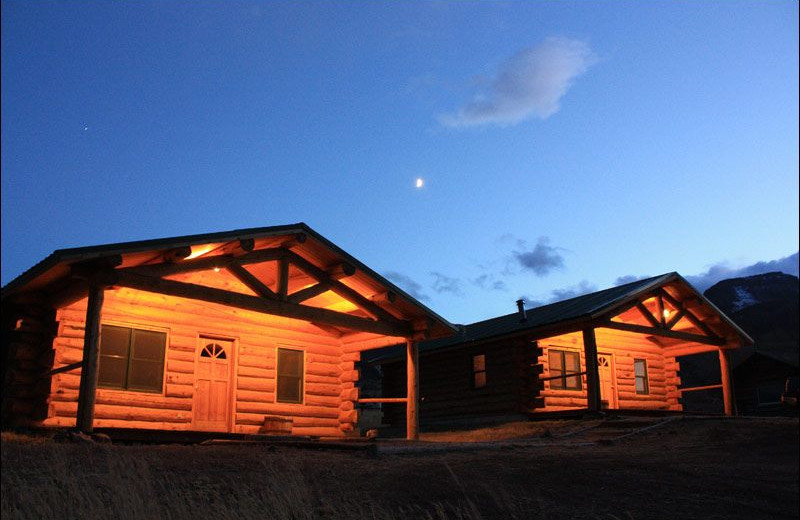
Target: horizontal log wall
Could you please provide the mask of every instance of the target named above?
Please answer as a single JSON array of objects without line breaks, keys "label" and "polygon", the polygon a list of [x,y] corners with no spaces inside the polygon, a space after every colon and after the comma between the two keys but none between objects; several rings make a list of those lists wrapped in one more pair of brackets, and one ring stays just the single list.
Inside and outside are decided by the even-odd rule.
[{"label": "horizontal log wall", "polygon": [[[344,362],[339,339],[321,333],[313,326],[294,320],[227,308],[223,306],[128,289],[107,290],[102,313],[102,322],[137,327],[165,330],[168,335],[168,346],[165,356],[164,388],[161,393],[135,392],[98,388],[94,424],[99,427],[139,428],[178,430],[192,430],[195,355],[200,336],[217,337],[234,341],[235,356],[231,384],[232,397],[231,408],[232,431],[240,433],[258,433],[266,415],[293,417],[293,435],[341,436],[347,430],[349,417],[342,408],[343,381],[353,377],[353,354]],[[58,311],[59,331],[53,343],[55,350],[54,369],[81,361],[86,303],[85,299]],[[276,371],[276,350],[278,346],[303,350],[305,354],[304,402],[300,404],[277,403],[275,393]],[[53,375],[46,426],[74,426],[80,374],[80,369]]]},{"label": "horizontal log wall", "polygon": [[[421,356],[419,365],[420,383],[420,420],[423,424],[430,421],[468,419],[490,416],[520,414],[520,391],[525,373],[520,362],[520,345],[512,341],[487,343],[487,344]],[[406,384],[405,361],[383,365],[383,397],[402,397],[406,395]],[[400,426],[405,423],[405,405],[383,404],[384,423]],[[473,355],[486,355],[486,385],[481,388],[474,388]]]},{"label": "horizontal log wall", "polygon": [[[536,412],[545,412],[584,408],[587,408],[586,379],[585,373],[581,378],[581,390],[571,390],[553,389],[550,381],[544,380],[539,395],[539,406],[535,406],[531,411]],[[548,352],[553,349],[575,352],[579,353],[581,371],[585,371],[586,366],[583,345],[583,338],[581,332],[576,332],[539,340],[540,355],[537,361],[541,368],[541,377],[546,378],[554,375],[550,372]]]},{"label": "horizontal log wall", "polygon": [[[677,376],[677,365],[673,360],[668,362],[663,353],[663,348],[648,340],[644,335],[606,329],[597,329],[598,351],[612,353],[614,357],[619,408],[624,409],[653,409],[660,410],[673,409],[678,404],[677,398],[669,396],[670,392],[676,390],[679,383]],[[649,394],[637,394],[635,388],[634,359],[646,359]]]},{"label": "horizontal log wall", "polygon": [[[644,335],[623,332],[606,329],[596,329],[598,353],[613,354],[617,400],[617,404],[620,409],[665,410],[681,410],[676,389],[680,383],[678,374],[679,366],[674,358],[665,358],[662,348],[647,340]],[[559,411],[587,407],[586,388],[586,374],[582,378],[582,390],[553,389],[550,381],[544,381],[544,388],[539,394],[544,398],[542,406],[534,411],[539,412]],[[578,352],[580,356],[581,372],[586,370],[582,333],[572,333],[539,340],[542,351],[538,361],[542,366],[542,378],[550,377],[548,358],[548,350],[554,349]],[[648,394],[637,394],[635,388],[634,359],[646,359],[649,390]]]},{"label": "horizontal log wall", "polygon": [[47,414],[47,399],[50,387],[50,379],[47,373],[53,361],[55,354],[52,348],[52,338],[56,334],[57,326],[55,312],[50,306],[34,296],[30,296],[12,304],[4,304],[2,311],[2,397],[2,426],[36,426]]}]

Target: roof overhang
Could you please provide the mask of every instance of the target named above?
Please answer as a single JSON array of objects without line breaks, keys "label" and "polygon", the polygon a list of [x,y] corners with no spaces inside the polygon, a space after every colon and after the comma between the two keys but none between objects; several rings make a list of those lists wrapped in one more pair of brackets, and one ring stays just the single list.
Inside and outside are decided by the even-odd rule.
[{"label": "roof overhang", "polygon": [[[99,270],[114,276],[107,284],[122,283],[133,286],[141,282],[142,273],[160,275],[179,271],[187,266],[211,268],[233,263],[243,277],[249,277],[241,265],[258,259],[283,259],[298,273],[309,276],[309,285],[284,299],[300,300],[329,289],[366,308],[368,317],[380,322],[382,315],[388,321],[399,321],[408,324],[408,336],[439,338],[453,334],[457,328],[417,300],[303,223],[257,228],[57,250],[2,288],[2,301],[6,304],[25,294],[51,295],[56,288],[62,288],[77,276],[84,278]],[[293,305],[292,301],[265,305],[266,312],[280,312],[280,308]],[[163,280],[158,290],[186,289],[173,281]],[[239,301],[259,309],[259,302],[237,296]],[[270,258],[271,252],[280,252],[280,257]],[[311,311],[315,317],[320,311]]]},{"label": "roof overhang", "polygon": [[[632,285],[632,289],[608,301],[604,301],[594,307],[587,307],[577,314],[560,318],[556,315],[551,320],[543,322],[534,320],[523,322],[508,320],[512,325],[505,330],[496,327],[491,333],[475,337],[470,334],[471,324],[462,328],[462,334],[443,339],[443,343],[435,341],[422,343],[419,355],[429,355],[467,347],[491,343],[500,340],[513,340],[521,338],[533,340],[609,325],[616,326],[611,320],[614,316],[647,298],[669,289],[667,296],[673,295],[675,299],[691,302],[693,311],[700,316],[701,321],[709,322],[706,328],[709,340],[698,335],[632,326],[627,327],[628,332],[660,334],[671,340],[689,342],[693,340],[704,341],[710,346],[733,349],[754,344],[753,339],[725,314],[678,273],[670,272]],[[402,349],[387,349],[383,353],[374,352],[371,363],[386,363],[403,359]],[[579,304],[580,300],[602,292],[597,292],[550,305]],[[510,315],[506,318],[512,318],[517,315]]]}]

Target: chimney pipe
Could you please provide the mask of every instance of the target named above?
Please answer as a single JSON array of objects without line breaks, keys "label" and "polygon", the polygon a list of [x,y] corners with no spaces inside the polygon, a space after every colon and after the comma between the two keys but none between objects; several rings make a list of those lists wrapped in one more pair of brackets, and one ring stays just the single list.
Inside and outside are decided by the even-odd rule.
[{"label": "chimney pipe", "polygon": [[516,301],[518,309],[519,316],[520,318],[520,322],[524,322],[527,320],[526,311],[524,305],[524,299],[520,299]]}]

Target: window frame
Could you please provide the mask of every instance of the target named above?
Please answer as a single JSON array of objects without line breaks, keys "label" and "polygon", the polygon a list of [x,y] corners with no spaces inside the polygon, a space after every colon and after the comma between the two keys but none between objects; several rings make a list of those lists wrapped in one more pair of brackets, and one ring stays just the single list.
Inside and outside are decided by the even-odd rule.
[{"label": "window frame", "polygon": [[[582,391],[583,389],[580,352],[574,350],[555,348],[548,348],[547,353],[550,389],[561,391]],[[555,369],[555,371],[561,372],[560,376],[554,373],[554,368],[550,361],[552,353],[560,354],[561,368]],[[577,363],[577,371],[567,371],[567,356],[575,356]],[[568,381],[574,378],[577,383],[576,386],[570,386]]]},{"label": "window frame", "polygon": [[[472,363],[472,389],[482,389],[487,387],[488,383],[486,361],[486,353],[481,353],[471,355]],[[476,366],[476,362],[478,358],[482,358],[482,369],[478,369]],[[478,379],[481,374],[483,378],[480,385]]]},{"label": "window frame", "polygon": [[[305,350],[295,347],[285,346],[276,347],[275,368],[275,402],[286,404],[304,404],[305,400],[306,382],[305,383],[306,373],[306,360],[307,358]],[[299,377],[300,390],[299,400],[293,400],[281,399],[279,394],[280,390],[280,386],[279,382],[281,377],[280,351],[284,351],[299,352],[301,356],[301,361],[300,365],[301,373]],[[284,374],[283,377],[298,377]]]},{"label": "window frame", "polygon": [[[100,328],[100,340],[98,346],[98,379],[97,388],[106,391],[132,392],[164,395],[166,382],[167,358],[170,344],[169,333],[169,329],[139,324],[135,324],[112,321],[102,321]],[[154,387],[148,388],[139,388],[131,387],[129,382],[133,361],[132,352],[134,331],[151,332],[162,334],[164,339],[161,360],[161,381],[158,390]],[[125,378],[124,382],[122,386],[104,384],[100,382],[99,377],[103,356],[102,349],[103,327],[112,327],[128,329],[129,331],[128,348],[126,357]],[[115,357],[120,358],[119,356],[104,356],[107,357]]]},{"label": "window frame", "polygon": [[[649,384],[649,376],[647,366],[647,360],[643,358],[634,358],[634,390],[637,395],[649,395],[650,391]],[[641,364],[644,374],[640,376],[637,372],[637,364]],[[640,391],[637,382],[642,379],[643,385],[643,390]]]}]

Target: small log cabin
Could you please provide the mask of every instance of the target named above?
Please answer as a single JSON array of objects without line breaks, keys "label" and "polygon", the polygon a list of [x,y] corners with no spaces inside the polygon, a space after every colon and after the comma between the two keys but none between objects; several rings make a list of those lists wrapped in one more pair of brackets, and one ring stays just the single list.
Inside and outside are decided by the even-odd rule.
[{"label": "small log cabin", "polygon": [[455,327],[307,226],[300,224],[58,250],[5,286],[2,291],[3,359],[2,419],[4,427],[75,428],[89,433],[96,429],[131,429],[205,431],[247,434],[278,431],[300,435],[339,437],[357,434],[358,364],[363,351],[403,342],[409,357],[407,394],[400,401],[407,404],[408,436],[417,437],[416,352],[419,340],[453,335]]},{"label": "small log cabin", "polygon": [[[458,335],[423,342],[420,347],[420,412],[423,425],[439,421],[521,417],[553,412],[612,409],[682,411],[681,394],[688,391],[718,388],[723,391],[725,414],[733,414],[733,400],[728,355],[731,350],[752,343],[752,339],[677,273],[669,273],[528,310],[518,301],[518,312],[464,326]],[[717,351],[722,375],[719,384],[689,389],[681,387],[679,357]],[[383,395],[400,395],[404,390],[404,361],[397,347],[369,352],[365,361],[382,367]],[[384,404],[384,422],[398,427],[398,409]]]}]

